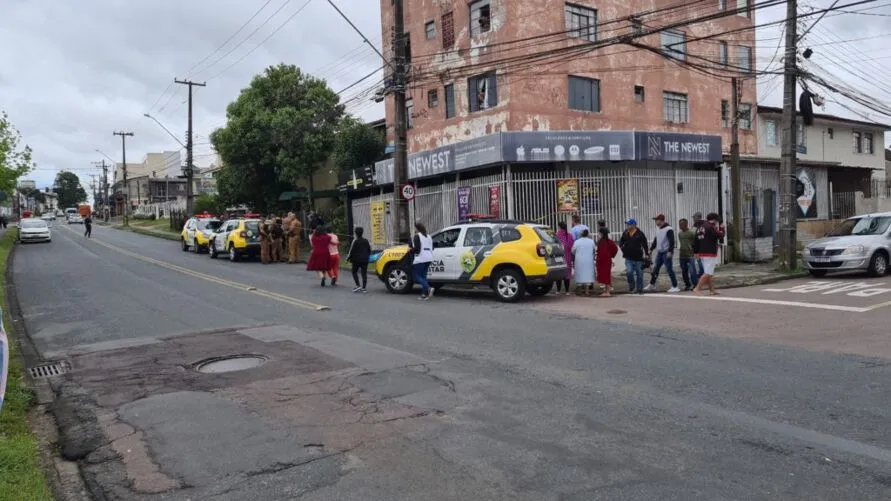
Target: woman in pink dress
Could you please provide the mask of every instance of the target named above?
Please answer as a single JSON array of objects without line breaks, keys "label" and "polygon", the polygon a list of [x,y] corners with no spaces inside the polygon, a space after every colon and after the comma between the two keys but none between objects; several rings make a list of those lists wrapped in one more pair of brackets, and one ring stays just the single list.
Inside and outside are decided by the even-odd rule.
[{"label": "woman in pink dress", "polygon": [[570,284],[573,274],[572,249],[574,240],[571,234],[567,229],[567,225],[565,221],[559,221],[558,226],[557,237],[563,247],[566,266],[566,274],[564,280],[558,280],[556,284],[558,296],[562,293],[566,295],[570,295]]}]

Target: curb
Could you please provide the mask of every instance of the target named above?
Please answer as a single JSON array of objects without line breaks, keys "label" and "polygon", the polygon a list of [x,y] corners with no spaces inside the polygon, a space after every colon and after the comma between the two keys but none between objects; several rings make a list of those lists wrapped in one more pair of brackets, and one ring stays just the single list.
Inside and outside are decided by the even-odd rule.
[{"label": "curb", "polygon": [[[773,276],[762,279],[757,279],[746,281],[737,281],[725,284],[717,283],[715,289],[724,290],[762,285],[768,285],[788,280],[808,277],[810,273],[804,272],[797,272],[784,275]],[[621,295],[628,295],[632,293],[626,291],[613,291],[612,295],[616,296]],[[617,277],[613,276],[614,288]],[[620,277],[624,280],[624,276]]]},{"label": "curb", "polygon": [[[88,492],[77,463],[65,460],[59,456],[55,450],[55,445],[58,441],[58,426],[51,408],[55,400],[55,394],[48,380],[35,380],[29,377],[26,371],[26,379],[36,395],[36,406],[31,410],[30,427],[38,441],[40,461],[55,499],[59,501],[81,501],[89,499]],[[13,278],[14,261],[19,244],[15,244],[10,252],[5,269],[7,309],[11,322],[12,328],[9,334],[11,339],[19,343],[19,351],[26,369],[37,365],[43,361],[26,329]]]}]

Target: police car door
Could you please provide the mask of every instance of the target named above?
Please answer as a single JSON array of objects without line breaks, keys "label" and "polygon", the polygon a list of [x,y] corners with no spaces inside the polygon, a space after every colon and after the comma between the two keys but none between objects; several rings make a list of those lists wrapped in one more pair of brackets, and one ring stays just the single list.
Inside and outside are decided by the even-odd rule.
[{"label": "police car door", "polygon": [[493,231],[491,225],[467,226],[457,249],[458,263],[458,276],[456,279],[463,282],[469,281],[480,264],[487,256],[495,245]]},{"label": "police car door", "polygon": [[197,223],[196,219],[190,219],[186,224],[187,244],[191,246],[196,245],[195,238],[195,234]]},{"label": "police car door", "polygon": [[459,256],[459,247],[460,239],[463,238],[463,227],[454,227],[445,229],[432,235],[433,245],[434,246],[433,253],[434,259],[428,271],[428,280],[435,282],[452,281],[457,280],[461,274],[461,270]]},{"label": "police car door", "polygon": [[237,221],[228,221],[220,226],[220,227],[214,238],[214,246],[218,252],[227,252],[226,245],[229,232],[237,226]]}]

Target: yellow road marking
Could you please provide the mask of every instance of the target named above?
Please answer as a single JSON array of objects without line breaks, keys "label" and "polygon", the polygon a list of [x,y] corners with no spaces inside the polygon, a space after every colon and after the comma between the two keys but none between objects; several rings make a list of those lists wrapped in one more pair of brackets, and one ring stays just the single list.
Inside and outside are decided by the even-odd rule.
[{"label": "yellow road marking", "polygon": [[[203,273],[135,253],[105,242],[91,238],[89,241],[141,261],[217,284],[237,289],[284,303],[297,307],[320,311],[331,310],[328,306],[314,303],[258,288],[254,286],[224,279],[211,275]],[[69,227],[65,229],[75,234]]]}]

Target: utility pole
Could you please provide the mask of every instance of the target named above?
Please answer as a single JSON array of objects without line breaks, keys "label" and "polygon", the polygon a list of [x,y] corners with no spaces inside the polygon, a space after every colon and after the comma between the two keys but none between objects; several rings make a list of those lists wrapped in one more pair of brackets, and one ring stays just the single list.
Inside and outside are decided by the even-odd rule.
[{"label": "utility pole", "polygon": [[407,61],[404,28],[404,19],[403,0],[393,0],[394,22],[394,32],[395,63],[393,69],[395,134],[394,147],[393,205],[391,215],[391,227],[395,235],[394,242],[404,242],[409,240],[408,215],[408,205],[402,198],[400,190],[406,176],[408,159],[407,145],[406,86]]},{"label": "utility pole", "polygon": [[188,121],[187,142],[186,147],[187,151],[186,170],[185,174],[187,182],[186,202],[187,200],[186,211],[188,216],[191,216],[193,212],[193,178],[194,174],[193,155],[193,94],[192,90],[194,86],[205,87],[206,83],[199,83],[188,80],[180,80],[175,78],[173,82],[188,86]]},{"label": "utility pole", "polygon": [[739,144],[739,105],[740,91],[738,79],[734,76],[731,80],[732,93],[731,104],[731,144],[730,148],[731,162],[732,202],[733,203],[732,226],[733,253],[735,261],[742,261],[742,238],[743,234],[742,225],[743,195],[741,176]]},{"label": "utility pole", "polygon": [[[108,208],[108,192],[107,171],[107,167],[104,159],[100,162],[92,162],[92,164],[98,167],[102,167],[102,176],[99,185],[98,189],[101,196],[103,212]],[[97,206],[99,205],[97,202]]]},{"label": "utility pole", "polygon": [[124,199],[123,226],[127,227],[129,224],[129,219],[128,215],[130,210],[129,203],[129,193],[128,176],[126,158],[126,137],[130,136],[130,137],[134,136],[134,132],[121,132],[115,131],[112,135],[120,136],[122,141],[122,162],[123,190],[122,190]]},{"label": "utility pole", "polygon": [[795,177],[797,146],[796,127],[797,53],[797,0],[787,0],[787,6],[785,51],[784,62],[784,80],[780,180],[780,212],[779,257],[780,264],[787,270],[794,270],[797,266],[797,251],[795,187]]},{"label": "utility pole", "polygon": [[91,181],[90,183],[90,187],[92,192],[93,198],[93,204],[95,205],[98,197],[97,190],[96,179],[96,175],[94,174],[90,174]]}]

